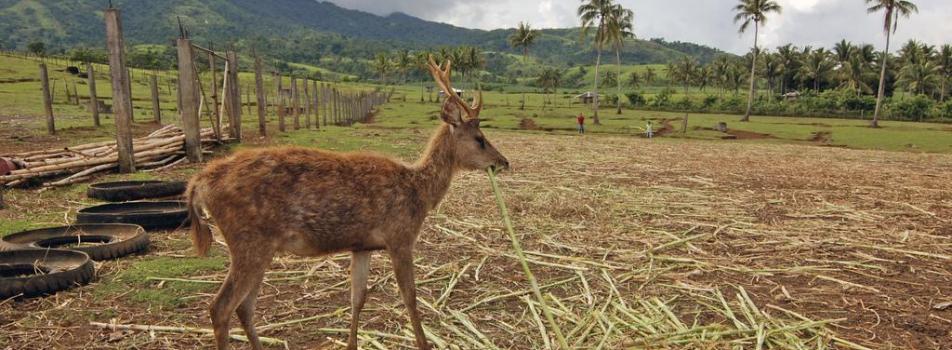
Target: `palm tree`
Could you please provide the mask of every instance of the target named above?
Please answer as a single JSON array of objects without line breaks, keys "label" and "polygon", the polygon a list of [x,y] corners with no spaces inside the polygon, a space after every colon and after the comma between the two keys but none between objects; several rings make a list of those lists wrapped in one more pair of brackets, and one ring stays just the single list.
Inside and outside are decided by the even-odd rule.
[{"label": "palm tree", "polygon": [[529,47],[532,46],[539,35],[539,31],[532,29],[528,23],[520,22],[518,28],[508,37],[509,45],[513,48],[522,48],[524,61],[527,61]]},{"label": "palm tree", "polygon": [[751,66],[750,85],[747,108],[746,112],[741,121],[749,121],[750,117],[755,89],[756,71],[756,65],[758,49],[758,41],[759,27],[765,23],[768,14],[772,12],[781,13],[782,7],[773,0],[740,0],[740,3],[733,8],[737,13],[734,18],[734,23],[741,23],[739,30],[740,33],[744,33],[753,21],[754,27],[754,41],[753,54]]},{"label": "palm tree", "polygon": [[786,44],[777,48],[777,55],[779,59],[779,63],[782,68],[780,90],[780,94],[785,94],[790,87],[787,83],[793,83],[795,75],[799,68],[798,49],[790,44]]},{"label": "palm tree", "polygon": [[379,74],[381,82],[384,84],[387,84],[387,75],[390,71],[391,66],[391,62],[389,58],[385,52],[381,52],[376,55],[376,57],[373,62],[373,66],[375,71]]},{"label": "palm tree", "polygon": [[863,60],[862,54],[856,50],[840,68],[841,87],[855,91],[858,97],[859,96],[864,93],[870,93],[873,91],[866,82],[869,75],[867,69],[867,65]]},{"label": "palm tree", "polygon": [[629,73],[628,78],[626,81],[626,85],[631,88],[633,89],[637,89],[641,84],[641,78],[640,76],[637,72],[633,71]]},{"label": "palm tree", "polygon": [[902,86],[907,91],[917,94],[924,94],[930,89],[934,88],[936,84],[938,68],[933,62],[926,61],[924,62],[911,62],[902,67],[899,73],[899,77],[896,84]]},{"label": "palm tree", "polygon": [[947,84],[952,77],[952,45],[946,44],[941,46],[935,58],[935,62],[937,67],[941,86],[940,91],[940,101],[944,102],[947,96]]},{"label": "palm tree", "polygon": [[402,50],[397,52],[394,63],[394,67],[400,72],[401,76],[401,84],[406,82],[408,72],[414,64],[414,57],[410,54],[409,50]]},{"label": "palm tree", "polygon": [[479,47],[473,46],[468,46],[463,48],[463,55],[462,59],[465,63],[466,68],[470,72],[470,76],[471,80],[475,75],[477,83],[479,80],[478,75],[481,70],[485,67],[485,60],[482,52]]},{"label": "palm tree", "polygon": [[918,12],[917,6],[912,2],[908,0],[865,0],[867,4],[873,5],[867,9],[867,13],[872,13],[884,11],[883,22],[883,30],[886,36],[886,44],[883,52],[876,106],[873,119],[870,126],[874,128],[879,128],[878,121],[885,90],[885,80],[889,48],[889,44],[891,37],[891,33],[895,32],[898,26],[898,20],[900,16],[908,18],[912,12]]},{"label": "palm tree", "polygon": [[671,66],[670,74],[669,74],[672,80],[682,84],[686,95],[688,92],[688,88],[694,80],[697,66],[697,62],[692,58],[685,56]]},{"label": "palm tree", "polygon": [[583,0],[583,4],[578,7],[577,12],[581,20],[581,39],[584,40],[587,36],[590,29],[595,28],[594,45],[596,52],[596,58],[593,93],[595,94],[593,100],[593,124],[600,124],[598,113],[599,100],[598,89],[598,71],[600,64],[601,52],[603,47],[610,39],[607,30],[606,22],[610,20],[611,14],[614,10],[614,5],[613,0]]},{"label": "palm tree", "polygon": [[804,58],[799,75],[802,81],[812,81],[814,90],[819,92],[822,81],[833,71],[834,65],[829,59],[829,51],[823,48],[820,48],[808,53]]},{"label": "palm tree", "polygon": [[724,55],[718,55],[710,65],[713,77],[722,91],[727,90],[727,79],[728,71],[730,68],[731,63],[729,57]]},{"label": "palm tree", "polygon": [[425,78],[427,73],[429,72],[428,67],[428,60],[432,53],[424,50],[416,53],[414,57],[414,63],[417,69],[421,70],[424,74],[424,77],[421,81],[421,89],[420,102],[423,103],[424,101],[424,96],[426,88],[425,85],[429,80]]},{"label": "palm tree", "polygon": [[781,58],[776,54],[768,53],[764,55],[763,64],[763,74],[767,84],[768,100],[772,100],[774,94],[773,89],[775,80],[782,75],[783,66],[782,65]]},{"label": "palm tree", "polygon": [[709,67],[699,66],[694,71],[693,81],[696,86],[703,92],[706,87],[710,85],[713,79],[713,75],[711,70]]},{"label": "palm tree", "polygon": [[837,63],[842,65],[847,63],[857,48],[848,41],[844,39],[834,45],[833,51],[836,58]]},{"label": "palm tree", "polygon": [[543,88],[543,94],[556,94],[562,79],[562,73],[560,69],[548,67],[544,68],[536,83]]},{"label": "palm tree", "polygon": [[[612,7],[606,22],[606,34],[616,54],[616,76],[621,77],[621,69],[620,52],[624,44],[625,38],[634,38],[633,29],[633,11],[623,8],[620,4]],[[617,79],[616,104],[616,114],[621,114],[621,79]]]},{"label": "palm tree", "polygon": [[657,76],[654,70],[655,69],[651,67],[647,67],[643,73],[644,82],[649,85],[653,83],[655,80]]}]

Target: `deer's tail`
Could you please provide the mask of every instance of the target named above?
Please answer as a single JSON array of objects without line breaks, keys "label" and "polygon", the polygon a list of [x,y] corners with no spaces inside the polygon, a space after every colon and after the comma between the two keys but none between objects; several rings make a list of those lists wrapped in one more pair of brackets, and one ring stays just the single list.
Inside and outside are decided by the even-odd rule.
[{"label": "deer's tail", "polygon": [[190,225],[190,233],[197,255],[202,257],[206,256],[210,248],[212,237],[212,233],[208,225],[204,220],[202,213],[203,208],[202,205],[203,201],[201,192],[199,187],[204,187],[199,179],[195,178],[188,184],[186,202]]}]

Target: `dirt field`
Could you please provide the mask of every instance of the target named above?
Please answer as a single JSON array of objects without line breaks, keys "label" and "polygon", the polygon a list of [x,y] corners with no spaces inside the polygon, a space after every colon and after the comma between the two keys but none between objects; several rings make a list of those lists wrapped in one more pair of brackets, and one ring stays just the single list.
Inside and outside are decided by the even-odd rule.
[{"label": "dirt field", "polygon": [[[511,159],[514,169],[500,178],[518,232],[569,343],[579,348],[722,349],[786,348],[881,349],[952,349],[952,230],[952,155],[865,151],[824,147],[609,137],[575,137],[490,131],[490,138]],[[89,326],[89,321],[208,329],[207,307],[227,264],[223,247],[215,246],[212,258],[194,259],[184,231],[153,234],[154,249],[146,255],[98,264],[99,282],[42,299],[0,301],[0,349],[75,348],[102,349],[211,348],[211,338],[204,334],[113,330]],[[506,236],[485,173],[466,173],[457,179],[444,203],[429,217],[418,244],[417,279],[424,322],[436,346],[452,348],[545,348],[538,312]],[[259,297],[257,321],[261,335],[287,342],[289,348],[342,348],[349,321],[348,256],[312,259],[285,256],[276,260]],[[363,348],[404,348],[412,345],[408,324],[387,259],[379,254],[373,257],[370,295],[363,316]],[[37,202],[13,209],[23,212],[44,204]]]}]

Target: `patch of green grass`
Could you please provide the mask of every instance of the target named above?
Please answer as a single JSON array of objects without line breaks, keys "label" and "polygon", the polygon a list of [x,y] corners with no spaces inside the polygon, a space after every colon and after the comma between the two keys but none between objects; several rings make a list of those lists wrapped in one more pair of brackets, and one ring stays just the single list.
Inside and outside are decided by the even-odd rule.
[{"label": "patch of green grass", "polygon": [[179,307],[186,303],[183,297],[202,292],[210,292],[218,288],[218,284],[167,281],[162,284],[162,288],[157,288],[159,281],[148,280],[150,277],[171,278],[185,278],[198,275],[225,271],[228,259],[224,256],[214,256],[206,258],[188,257],[190,258],[148,256],[134,262],[117,274],[103,277],[99,286],[92,291],[95,297],[105,299],[114,298],[121,295],[123,298],[152,307],[163,309]]}]

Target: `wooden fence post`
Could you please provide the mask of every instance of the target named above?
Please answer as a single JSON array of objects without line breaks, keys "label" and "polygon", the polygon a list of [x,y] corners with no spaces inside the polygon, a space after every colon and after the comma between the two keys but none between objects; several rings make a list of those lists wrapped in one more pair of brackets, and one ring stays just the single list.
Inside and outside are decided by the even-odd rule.
[{"label": "wooden fence post", "polygon": [[[132,89],[133,77],[131,68],[125,68],[125,72],[126,90],[129,102],[129,115],[130,123],[135,121],[134,117],[133,96]],[[123,64],[125,64],[125,61],[123,57]]]},{"label": "wooden fence post", "polygon": [[302,79],[304,94],[303,104],[305,124],[305,129],[310,129],[311,125],[310,115],[311,111],[309,82],[306,77]]},{"label": "wooden fence post", "polygon": [[198,109],[199,99],[194,66],[193,48],[189,39],[183,38],[177,39],[178,57],[178,64],[179,96],[181,108],[182,123],[185,139],[185,146],[186,156],[190,162],[197,163],[202,162],[199,115]]},{"label": "wooden fence post", "polygon": [[48,134],[53,135],[55,134],[55,121],[52,106],[52,98],[50,91],[48,72],[47,67],[45,63],[40,63],[39,65],[42,90],[46,120]]},{"label": "wooden fence post", "polygon": [[299,93],[297,81],[296,77],[292,75],[291,78],[291,99],[293,122],[294,126],[294,130],[298,130],[301,126],[300,121],[300,115],[299,110],[300,106]]},{"label": "wooden fence post", "polygon": [[80,99],[76,83],[75,79],[74,81],[73,79],[72,84],[74,100],[74,104],[76,105],[80,105]]},{"label": "wooden fence post", "polygon": [[284,106],[283,86],[283,77],[279,73],[275,73],[274,77],[277,81],[275,85],[276,85],[277,92],[276,99],[277,113],[279,120],[279,132],[285,132],[286,130],[285,110]]},{"label": "wooden fence post", "polygon": [[152,107],[155,124],[156,123],[161,125],[161,113],[159,95],[157,76],[154,73],[150,78],[150,83],[152,103]]},{"label": "wooden fence post", "polygon": [[262,71],[262,62],[260,57],[255,56],[255,89],[257,102],[257,106],[259,130],[259,136],[266,136],[266,106],[264,86]]},{"label": "wooden fence post", "polygon": [[69,88],[69,83],[64,78],[64,89],[66,97],[66,102],[67,104],[71,104],[73,102],[73,98]]},{"label": "wooden fence post", "polygon": [[119,171],[123,173],[135,172],[135,163],[133,151],[132,130],[131,131],[132,117],[131,86],[129,79],[129,74],[125,66],[124,45],[119,9],[109,8],[104,13],[106,28],[107,44],[109,55],[109,62],[112,84],[114,118],[117,130],[116,134]]},{"label": "wooden fence post", "polygon": [[241,116],[242,110],[241,105],[240,84],[238,76],[238,60],[237,53],[233,51],[229,51],[225,53],[229,64],[228,72],[226,72],[229,82],[226,93],[226,102],[230,104],[229,119],[230,124],[229,133],[230,137],[240,141],[241,137]]},{"label": "wooden fence post", "polygon": [[312,109],[314,117],[315,128],[319,130],[321,125],[320,116],[320,105],[321,107],[320,98],[320,92],[318,82],[314,81],[312,84],[312,89],[314,94],[312,98],[313,98],[313,104]]},{"label": "wooden fence post", "polygon": [[86,62],[87,78],[87,82],[89,90],[89,109],[92,114],[94,124],[95,128],[100,126],[100,122],[98,104],[98,100],[96,88],[95,72],[92,63]]},{"label": "wooden fence post", "polygon": [[[222,137],[221,122],[221,113],[220,106],[219,87],[217,83],[218,76],[216,71],[217,67],[215,59],[215,54],[211,52],[207,52],[209,68],[211,76],[211,102],[210,110],[212,111],[213,125],[215,136],[218,141],[221,141]],[[213,45],[209,45],[209,49],[210,51]]]}]

